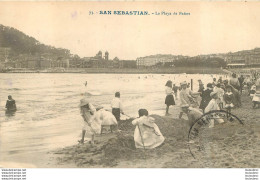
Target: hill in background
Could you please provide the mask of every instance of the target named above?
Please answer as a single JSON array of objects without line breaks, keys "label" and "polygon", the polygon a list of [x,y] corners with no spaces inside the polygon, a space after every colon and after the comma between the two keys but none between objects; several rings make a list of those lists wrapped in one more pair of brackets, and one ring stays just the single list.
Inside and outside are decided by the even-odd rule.
[{"label": "hill in background", "polygon": [[20,56],[26,56],[35,57],[44,56],[52,59],[56,59],[60,57],[67,58],[72,56],[69,50],[61,48],[56,48],[52,46],[45,45],[36,40],[35,38],[31,37],[16,29],[11,27],[7,27],[2,25],[0,25],[0,48],[1,50],[0,61],[4,60],[7,53],[8,53],[8,59],[12,61],[14,60]]}]

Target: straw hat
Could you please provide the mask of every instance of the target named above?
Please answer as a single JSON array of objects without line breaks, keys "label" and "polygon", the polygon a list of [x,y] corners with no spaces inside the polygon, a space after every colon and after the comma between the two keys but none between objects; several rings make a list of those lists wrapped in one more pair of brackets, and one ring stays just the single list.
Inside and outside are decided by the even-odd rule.
[{"label": "straw hat", "polygon": [[79,106],[81,107],[86,105],[90,102],[88,100],[84,98],[85,99],[81,99],[80,101],[80,105]]},{"label": "straw hat", "polygon": [[215,91],[214,91],[210,93],[211,98],[212,97],[216,94],[218,93]]}]

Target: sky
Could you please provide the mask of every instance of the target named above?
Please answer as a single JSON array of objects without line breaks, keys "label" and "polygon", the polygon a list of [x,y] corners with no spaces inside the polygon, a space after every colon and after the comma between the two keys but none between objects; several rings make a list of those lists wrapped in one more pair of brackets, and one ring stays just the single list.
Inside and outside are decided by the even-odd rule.
[{"label": "sky", "polygon": [[[100,50],[109,52],[110,60],[117,56],[121,60],[133,60],[140,57],[157,54],[166,54],[196,56],[200,54],[223,53],[255,48],[260,46],[260,18],[259,14],[260,2],[68,2],[0,2],[0,24],[7,26],[13,27],[38,40],[42,43],[60,48],[65,48],[70,50],[72,54],[77,54],[81,57],[92,57]],[[99,15],[98,11],[148,11],[150,15],[145,16],[131,15]],[[160,13],[164,11],[172,14],[182,12],[190,13],[190,15],[152,15],[156,12]],[[94,15],[89,15],[90,10],[94,12]]]}]

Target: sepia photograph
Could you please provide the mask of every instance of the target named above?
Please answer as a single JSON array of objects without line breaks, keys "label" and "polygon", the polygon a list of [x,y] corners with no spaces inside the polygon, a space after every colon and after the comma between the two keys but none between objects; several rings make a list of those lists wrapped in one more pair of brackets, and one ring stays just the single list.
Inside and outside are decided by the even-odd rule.
[{"label": "sepia photograph", "polygon": [[256,168],[260,167],[260,30],[259,2],[104,2],[56,1],[34,2],[7,2],[0,2],[0,168]]}]

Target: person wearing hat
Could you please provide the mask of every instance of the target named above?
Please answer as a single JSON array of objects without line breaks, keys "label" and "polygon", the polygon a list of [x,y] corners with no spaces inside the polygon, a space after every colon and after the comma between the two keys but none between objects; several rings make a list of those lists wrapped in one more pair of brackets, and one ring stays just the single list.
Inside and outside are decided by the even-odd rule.
[{"label": "person wearing hat", "polygon": [[197,120],[203,116],[203,113],[201,109],[196,108],[192,107],[187,107],[189,108],[184,108],[183,111],[187,114],[188,118],[188,121],[189,127],[193,127],[192,126]]},{"label": "person wearing hat", "polygon": [[80,111],[82,118],[83,116],[84,124],[82,130],[82,137],[80,141],[79,139],[79,143],[84,143],[84,138],[86,133],[90,135],[91,135],[91,143],[93,146],[94,142],[95,134],[100,134],[101,130],[101,124],[100,119],[95,116],[96,110],[94,106],[85,98],[80,100]]},{"label": "person wearing hat", "polygon": [[181,83],[180,82],[181,89],[180,94],[180,98],[181,104],[180,102],[181,111],[179,116],[180,120],[182,116],[185,111],[183,111],[183,109],[188,107],[193,103],[195,102],[192,96],[194,95],[198,95],[201,93],[199,92],[193,92],[189,89],[187,87],[187,82],[185,81]]},{"label": "person wearing hat", "polygon": [[[215,91],[214,91],[210,93],[211,98],[212,98],[211,100],[205,109],[205,113],[207,113],[213,111],[220,110],[217,100],[218,98],[218,93]],[[219,122],[217,123],[222,123],[225,121],[222,119],[220,119],[214,112],[213,117],[214,118],[210,119],[210,121],[209,128],[213,128],[214,126],[214,121],[215,119]]]},{"label": "person wearing hat", "polygon": [[203,113],[205,109],[209,103],[212,98],[211,99],[210,93],[213,92],[213,87],[211,83],[209,83],[207,84],[207,88],[206,90],[202,92],[201,96],[202,98],[200,106],[200,109],[204,110],[203,111]]}]

